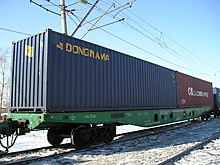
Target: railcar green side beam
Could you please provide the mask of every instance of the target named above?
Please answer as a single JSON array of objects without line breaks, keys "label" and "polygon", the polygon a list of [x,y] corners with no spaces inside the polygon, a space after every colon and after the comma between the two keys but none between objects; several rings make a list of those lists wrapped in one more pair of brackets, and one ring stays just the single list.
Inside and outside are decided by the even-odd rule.
[{"label": "railcar green side beam", "polygon": [[[118,111],[91,112],[82,112],[60,113],[38,113],[40,114],[32,113],[10,113],[8,118],[11,120],[1,123],[0,124],[0,134],[7,135],[12,134],[16,126],[21,128],[25,127],[26,131],[28,132],[34,129],[43,129],[48,128],[52,126],[56,126],[58,124],[84,124],[82,123],[91,124],[99,124],[114,123],[129,124],[146,127],[164,124],[197,118],[203,116],[203,114],[207,114],[211,111],[211,107],[203,107],[201,108],[192,108],[170,109],[148,110],[140,110]],[[13,121],[19,122],[17,124],[17,126]]]},{"label": "railcar green side beam", "polygon": [[[197,118],[201,117],[203,119],[209,117],[212,111],[211,107],[201,107],[199,108],[163,109],[155,110],[138,110],[116,111],[88,112],[82,112],[60,113],[35,113],[31,112],[27,113],[19,112],[10,113],[7,121],[0,123],[0,145],[8,151],[8,148],[12,147],[16,140],[19,135],[23,135],[33,130],[40,130],[45,129],[62,127],[67,128],[75,125],[90,124],[98,125],[96,124],[129,124],[146,127],[172,123],[180,121],[188,120]],[[5,145],[1,142],[5,137],[7,144]],[[9,139],[10,135],[13,140],[9,145]]]},{"label": "railcar green side beam", "polygon": [[[148,110],[138,110],[116,111],[88,112],[82,112],[60,113],[21,113],[23,112],[10,113],[7,121],[0,123],[0,143],[8,152],[8,148],[14,145],[16,140],[19,135],[23,135],[33,130],[39,130],[52,128],[63,127],[71,127],[75,125],[86,124],[130,124],[139,126],[148,127],[188,120],[197,118],[202,117],[202,119],[207,118],[210,116],[212,109],[211,107],[203,107],[201,108],[192,108],[170,109]],[[15,137],[12,143],[9,144],[9,136]],[[3,145],[1,140],[5,138],[7,139],[7,144]]]}]

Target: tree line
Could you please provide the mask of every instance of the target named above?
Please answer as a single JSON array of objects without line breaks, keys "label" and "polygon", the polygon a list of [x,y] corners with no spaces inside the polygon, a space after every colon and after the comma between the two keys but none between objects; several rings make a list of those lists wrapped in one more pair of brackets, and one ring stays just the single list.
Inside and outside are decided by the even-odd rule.
[{"label": "tree line", "polygon": [[7,111],[9,109],[10,101],[10,82],[11,64],[11,59],[10,52],[9,48],[0,48],[0,105],[1,109],[0,110],[0,114]]}]

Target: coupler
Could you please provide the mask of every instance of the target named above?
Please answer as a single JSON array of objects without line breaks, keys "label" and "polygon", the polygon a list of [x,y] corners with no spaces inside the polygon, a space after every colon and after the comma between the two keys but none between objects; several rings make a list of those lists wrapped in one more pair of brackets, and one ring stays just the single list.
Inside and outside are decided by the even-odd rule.
[{"label": "coupler", "polygon": [[[24,119],[22,120],[13,120],[9,119],[6,121],[4,121],[0,123],[0,145],[7,150],[5,151],[8,152],[8,149],[13,146],[16,140],[19,135],[23,135],[29,131],[28,127],[29,121]],[[6,140],[6,144],[3,144],[3,139]]]}]

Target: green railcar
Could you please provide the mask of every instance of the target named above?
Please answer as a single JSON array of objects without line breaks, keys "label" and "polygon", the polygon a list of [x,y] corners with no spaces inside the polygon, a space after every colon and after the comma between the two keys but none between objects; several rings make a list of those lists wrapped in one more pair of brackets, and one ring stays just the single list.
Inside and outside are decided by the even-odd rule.
[{"label": "green railcar", "polygon": [[[21,113],[10,113],[7,121],[0,123],[0,131],[1,139],[6,138],[12,135],[15,136],[15,141],[17,136],[22,135],[29,132],[33,130],[37,130],[48,129],[48,133],[47,137],[49,142],[54,146],[58,146],[62,142],[64,138],[71,138],[73,145],[78,148],[82,148],[87,147],[91,144],[98,141],[103,141],[107,143],[111,142],[116,134],[116,126],[124,124],[130,124],[138,126],[147,127],[155,126],[177,122],[187,120],[195,119],[200,117],[204,118],[208,118],[211,111],[212,111],[212,107],[202,107],[198,108],[187,108],[169,109],[147,110],[132,110],[116,111],[94,112],[84,112],[62,113],[29,113],[25,112]],[[15,143],[11,144],[3,145],[2,146],[7,149]]]}]

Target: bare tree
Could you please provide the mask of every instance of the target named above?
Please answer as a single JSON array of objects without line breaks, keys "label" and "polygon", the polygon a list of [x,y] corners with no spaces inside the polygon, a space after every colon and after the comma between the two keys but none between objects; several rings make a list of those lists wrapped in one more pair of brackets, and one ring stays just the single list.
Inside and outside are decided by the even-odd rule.
[{"label": "bare tree", "polygon": [[10,56],[9,57],[10,53],[9,48],[4,49],[0,48],[0,104],[1,108],[8,108],[9,98],[9,94],[10,78],[10,64],[9,60]]}]

